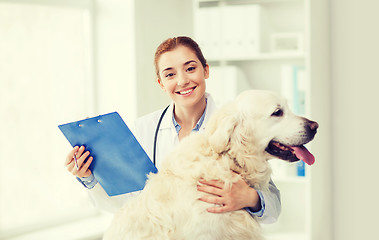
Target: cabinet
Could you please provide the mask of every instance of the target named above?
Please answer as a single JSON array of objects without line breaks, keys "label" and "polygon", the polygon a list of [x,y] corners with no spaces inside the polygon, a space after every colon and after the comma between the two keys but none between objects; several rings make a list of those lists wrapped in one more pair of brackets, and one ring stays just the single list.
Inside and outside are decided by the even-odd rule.
[{"label": "cabinet", "polygon": [[[328,8],[327,1],[297,0],[193,0],[194,24],[194,36],[202,49],[205,57],[210,65],[210,78],[211,86],[206,89],[211,92],[225,92],[229,89],[234,89],[234,95],[243,90],[240,86],[247,88],[272,90],[286,96],[293,111],[312,119],[317,114],[319,123],[328,118],[329,108],[327,105],[321,110],[316,98],[324,93],[325,101],[329,99],[328,91],[326,87],[328,82],[328,49],[327,18],[325,14]],[[322,158],[319,164],[316,156],[316,168],[285,163],[278,160],[269,160],[273,168],[273,180],[281,191],[282,205],[282,212],[277,223],[273,224],[262,225],[266,239],[294,240],[331,239],[330,221],[328,201],[330,201],[329,172],[326,168],[326,161],[330,160],[330,150],[327,146],[330,140],[325,136],[321,136],[323,143],[313,143],[307,147],[313,151],[317,150]],[[219,74],[229,68],[238,73],[233,76],[229,74]],[[236,87],[231,87],[228,83],[230,79],[235,83]],[[317,182],[321,177],[326,177],[323,181]],[[329,126],[326,121],[324,126],[327,130]]]}]

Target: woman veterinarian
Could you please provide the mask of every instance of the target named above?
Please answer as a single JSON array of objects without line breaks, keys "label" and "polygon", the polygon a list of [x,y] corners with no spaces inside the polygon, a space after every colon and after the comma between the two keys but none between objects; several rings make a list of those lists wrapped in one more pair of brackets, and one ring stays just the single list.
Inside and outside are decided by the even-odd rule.
[{"label": "woman veterinarian", "polygon": [[[158,169],[166,154],[168,154],[179,141],[193,132],[202,131],[206,126],[208,120],[215,110],[215,104],[211,96],[207,93],[205,80],[209,77],[209,67],[197,43],[188,37],[176,37],[165,41],[159,45],[156,51],[154,60],[158,83],[173,101],[167,109],[153,112],[136,120],[134,132],[143,148],[156,165]],[[281,210],[280,197],[279,191],[271,180],[269,191],[257,191],[249,186],[246,182],[240,179],[229,189],[224,189],[223,183],[215,180],[211,181],[201,181],[203,185],[198,187],[199,191],[212,194],[211,196],[201,198],[200,200],[209,203],[217,203],[218,205],[208,209],[209,212],[218,213],[244,209],[263,223],[271,223],[276,221]],[[89,194],[95,205],[105,210],[116,211],[124,204],[128,197],[136,193],[127,194],[109,197],[98,183],[88,168],[93,159],[83,146],[76,146],[71,150],[66,159],[67,170],[77,177],[89,191]],[[79,170],[74,167],[74,154],[76,154]]]}]

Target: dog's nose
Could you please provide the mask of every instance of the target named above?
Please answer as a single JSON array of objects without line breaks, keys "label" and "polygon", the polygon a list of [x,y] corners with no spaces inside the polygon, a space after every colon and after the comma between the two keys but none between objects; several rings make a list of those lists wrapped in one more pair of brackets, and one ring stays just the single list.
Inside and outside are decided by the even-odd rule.
[{"label": "dog's nose", "polygon": [[309,126],[310,130],[314,131],[318,129],[317,128],[319,127],[319,124],[318,123],[313,121],[309,121]]}]

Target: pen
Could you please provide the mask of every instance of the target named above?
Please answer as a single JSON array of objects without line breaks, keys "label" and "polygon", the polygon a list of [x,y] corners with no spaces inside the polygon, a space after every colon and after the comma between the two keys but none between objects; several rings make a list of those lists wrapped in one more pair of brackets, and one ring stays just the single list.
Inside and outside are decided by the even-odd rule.
[{"label": "pen", "polygon": [[76,152],[74,155],[75,164],[77,171],[79,169],[78,162],[77,163]]}]

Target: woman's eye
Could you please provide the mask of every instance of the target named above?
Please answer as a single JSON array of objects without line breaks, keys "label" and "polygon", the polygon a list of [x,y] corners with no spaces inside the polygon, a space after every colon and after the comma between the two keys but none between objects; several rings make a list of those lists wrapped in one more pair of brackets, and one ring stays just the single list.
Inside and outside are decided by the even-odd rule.
[{"label": "woman's eye", "polygon": [[186,70],[189,71],[193,71],[197,68],[195,67],[190,67]]},{"label": "woman's eye", "polygon": [[173,73],[169,73],[164,76],[167,78],[169,78],[175,75]]},{"label": "woman's eye", "polygon": [[283,115],[283,110],[281,109],[276,109],[272,114],[271,116],[278,117],[284,116]]}]

